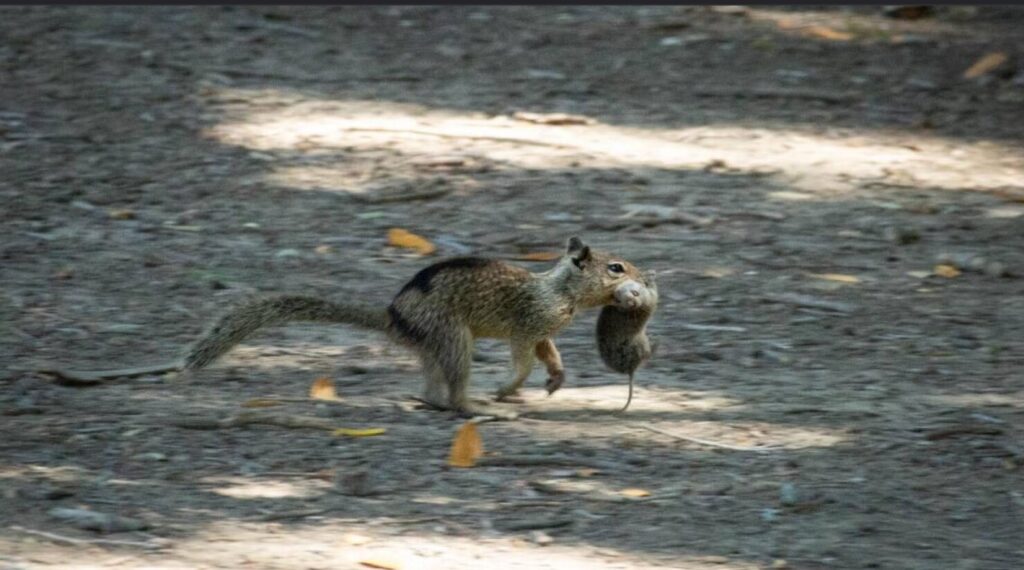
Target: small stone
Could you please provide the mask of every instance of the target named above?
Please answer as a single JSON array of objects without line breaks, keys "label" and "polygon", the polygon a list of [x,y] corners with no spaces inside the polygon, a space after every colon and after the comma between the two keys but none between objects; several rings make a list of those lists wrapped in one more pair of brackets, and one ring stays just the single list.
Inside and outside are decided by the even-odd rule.
[{"label": "small stone", "polygon": [[287,258],[298,257],[302,254],[296,249],[288,248],[287,249],[283,249],[276,252],[275,257],[280,258]]},{"label": "small stone", "polygon": [[777,520],[779,512],[778,509],[770,508],[764,508],[761,512],[760,516],[763,521],[768,522],[773,522]]}]

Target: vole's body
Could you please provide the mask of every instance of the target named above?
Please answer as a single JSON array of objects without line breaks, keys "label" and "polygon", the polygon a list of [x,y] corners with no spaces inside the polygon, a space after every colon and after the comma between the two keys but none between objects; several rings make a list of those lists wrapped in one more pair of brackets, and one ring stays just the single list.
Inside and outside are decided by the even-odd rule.
[{"label": "vole's body", "polygon": [[597,322],[596,331],[599,353],[606,366],[612,370],[629,375],[629,394],[626,404],[620,411],[625,411],[630,405],[633,394],[634,372],[652,356],[652,347],[646,332],[646,326],[657,307],[658,299],[658,292],[653,273],[646,273],[640,282],[643,286],[634,289],[638,305],[632,308],[627,308],[611,305],[603,307]]},{"label": "vole's body", "polygon": [[435,406],[473,414],[467,395],[473,345],[476,338],[508,339],[512,350],[512,378],[498,393],[499,399],[516,394],[538,358],[547,365],[549,393],[559,389],[564,379],[564,369],[552,337],[571,322],[577,310],[634,301],[615,294],[619,288],[641,278],[637,268],[608,254],[592,250],[575,237],[569,241],[568,251],[550,271],[536,274],[501,261],[470,257],[449,259],[424,268],[403,287],[386,308],[300,296],[280,296],[247,303],[227,313],[208,334],[193,346],[185,360],[185,369],[202,368],[262,327],[295,320],[344,323],[385,331],[391,339],[418,352],[427,379],[424,399]]}]

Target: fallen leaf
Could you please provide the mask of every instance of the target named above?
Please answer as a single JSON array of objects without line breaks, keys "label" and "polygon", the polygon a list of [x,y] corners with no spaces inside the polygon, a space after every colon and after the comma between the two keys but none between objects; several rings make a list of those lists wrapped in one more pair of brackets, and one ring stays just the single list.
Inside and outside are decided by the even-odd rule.
[{"label": "fallen leaf", "polygon": [[826,26],[814,25],[805,29],[805,31],[808,35],[819,38],[834,41],[848,41],[854,38],[853,34],[836,30]]},{"label": "fallen leaf", "polygon": [[517,256],[515,259],[526,261],[550,261],[559,259],[562,255],[557,252],[530,252],[532,253],[527,253]]},{"label": "fallen leaf", "polygon": [[1003,52],[993,52],[985,55],[980,58],[962,74],[964,79],[973,79],[985,74],[995,69],[1004,63],[1008,59],[1008,55]]},{"label": "fallen leaf", "polygon": [[945,264],[940,264],[933,267],[933,272],[935,275],[947,278],[954,278],[960,275],[962,272],[955,267],[951,265]]},{"label": "fallen leaf", "polygon": [[624,496],[635,498],[639,498],[646,497],[650,496],[650,492],[644,489],[636,488],[626,488],[628,489],[623,489],[620,493]]},{"label": "fallen leaf", "polygon": [[315,247],[314,251],[318,254],[324,255],[332,252],[334,250],[330,245],[322,244]]},{"label": "fallen leaf", "polygon": [[340,400],[336,393],[334,385],[331,379],[327,377],[320,377],[314,381],[310,389],[309,397],[313,399],[324,400]]},{"label": "fallen leaf", "polygon": [[265,408],[277,406],[283,404],[279,400],[257,398],[248,400],[242,403],[241,406],[245,408]]},{"label": "fallen leaf", "polygon": [[458,431],[452,445],[448,465],[455,467],[472,467],[476,465],[476,460],[483,455],[483,445],[476,424],[472,422],[466,422]]},{"label": "fallen leaf", "polygon": [[344,428],[337,428],[332,431],[332,435],[336,436],[359,437],[366,437],[380,435],[386,432],[386,428],[366,428],[362,429]]},{"label": "fallen leaf", "polygon": [[600,472],[599,470],[592,468],[581,468],[576,471],[577,476],[587,478],[585,477],[590,477]]},{"label": "fallen leaf", "polygon": [[380,559],[366,559],[358,561],[360,564],[367,567],[385,570],[401,570],[402,566],[400,562],[394,560]]},{"label": "fallen leaf", "polygon": [[859,283],[860,279],[854,276],[850,275],[831,273],[827,273],[823,274],[809,274],[811,277],[831,281],[850,284]]},{"label": "fallen leaf", "polygon": [[428,255],[434,253],[436,248],[430,241],[420,236],[400,228],[393,228],[388,231],[387,237],[389,246],[400,247],[414,250],[423,255]]}]

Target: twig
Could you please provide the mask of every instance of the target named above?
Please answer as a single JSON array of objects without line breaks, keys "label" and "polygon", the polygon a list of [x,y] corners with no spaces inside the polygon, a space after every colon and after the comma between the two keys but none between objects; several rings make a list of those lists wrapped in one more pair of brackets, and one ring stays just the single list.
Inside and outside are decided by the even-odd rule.
[{"label": "twig", "polygon": [[954,426],[929,432],[925,436],[926,439],[932,441],[943,439],[958,435],[1000,435],[1004,433],[1003,429],[991,426],[966,425]]},{"label": "twig", "polygon": [[7,528],[26,534],[43,537],[51,540],[55,542],[67,544],[74,546],[89,545],[114,546],[122,546],[139,547],[149,549],[157,549],[164,548],[168,545],[157,542],[143,542],[122,540],[106,539],[79,539],[60,535],[53,533],[24,528],[24,527],[13,525]]},{"label": "twig", "polygon": [[757,447],[739,446],[683,435],[665,431],[649,424],[640,424],[641,427],[650,431],[676,439],[690,442],[711,447],[727,449],[736,451],[755,452],[763,452],[776,451],[782,449],[781,447]]},{"label": "twig", "polygon": [[406,192],[392,192],[364,194],[354,194],[350,197],[359,202],[376,205],[378,204],[393,203],[430,199],[445,196],[454,190],[450,187],[439,188]]},{"label": "twig", "polygon": [[700,331],[740,332],[746,332],[747,328],[735,326],[705,325],[687,323],[681,323],[678,325],[687,330]]},{"label": "twig", "polygon": [[544,529],[558,528],[570,526],[574,524],[575,520],[571,518],[563,517],[557,518],[549,518],[529,520],[520,522],[503,525],[501,526],[502,530],[509,531],[518,531]]},{"label": "twig", "polygon": [[480,135],[465,134],[409,129],[399,129],[356,127],[346,127],[341,130],[353,132],[375,132],[405,134],[412,134],[426,136],[432,136],[442,138],[459,139],[480,140],[545,147],[578,150],[576,146],[512,137],[507,137]]},{"label": "twig", "polygon": [[544,456],[518,455],[513,456],[483,456],[477,460],[477,466],[489,467],[536,466],[540,467],[563,466],[579,466],[611,471],[630,468],[624,464],[606,461],[557,455]]},{"label": "twig", "polygon": [[52,375],[57,378],[58,383],[71,386],[89,386],[97,384],[106,379],[140,376],[150,374],[158,374],[177,371],[181,370],[181,364],[177,362],[128,368],[91,371],[56,369],[43,369],[37,370],[38,373]]}]

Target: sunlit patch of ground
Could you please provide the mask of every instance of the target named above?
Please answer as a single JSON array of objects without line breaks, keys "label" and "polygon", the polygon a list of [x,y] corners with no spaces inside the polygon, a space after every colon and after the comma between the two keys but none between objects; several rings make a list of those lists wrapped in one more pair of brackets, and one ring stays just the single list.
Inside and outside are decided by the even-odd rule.
[{"label": "sunlit patch of ground", "polygon": [[310,480],[280,480],[266,479],[256,480],[240,477],[208,477],[199,480],[204,484],[213,485],[211,492],[228,497],[243,499],[280,498],[308,498],[320,495],[330,490],[330,484],[324,481]]},{"label": "sunlit patch of ground", "polygon": [[438,521],[430,534],[403,528],[400,521],[372,521],[367,525],[342,524],[328,518],[300,528],[270,523],[261,525],[233,522],[216,523],[208,526],[193,536],[175,543],[172,549],[146,554],[133,549],[105,550],[98,548],[68,548],[34,538],[0,538],[0,549],[5,553],[0,560],[14,562],[18,568],[46,568],[50,570],[81,570],[85,568],[150,568],[162,570],[185,568],[330,568],[338,570],[376,568],[391,568],[397,570],[443,570],[484,566],[494,570],[613,570],[654,570],[671,568],[679,570],[747,570],[758,568],[754,563],[717,556],[676,556],[670,566],[651,557],[610,549],[559,543],[557,536],[547,545],[538,545],[527,531],[516,537],[503,537],[488,528],[474,529],[483,536],[471,538],[458,536],[464,529]]},{"label": "sunlit patch of ground", "polygon": [[[935,136],[913,135],[913,146],[891,134],[847,130],[833,133],[818,133],[791,128],[755,128],[728,124],[683,128],[650,129],[601,124],[560,126],[529,123],[503,116],[493,117],[413,106],[381,103],[371,113],[362,101],[300,102],[274,111],[257,111],[210,128],[205,135],[223,143],[241,146],[261,154],[272,168],[265,180],[297,189],[331,189],[351,193],[363,193],[374,178],[399,176],[357,168],[360,153],[379,153],[382,149],[405,156],[473,156],[521,168],[569,168],[647,167],[677,169],[700,169],[710,165],[730,171],[761,174],[795,191],[771,199],[845,199],[862,188],[872,186],[915,187],[952,190],[980,190],[1019,186],[1024,176],[1024,166],[1018,150],[985,141],[970,143]],[[344,161],[326,156],[319,163],[314,155],[295,165],[294,153],[321,152],[326,148],[344,151]],[[257,99],[265,93],[244,92],[245,97]]]}]

